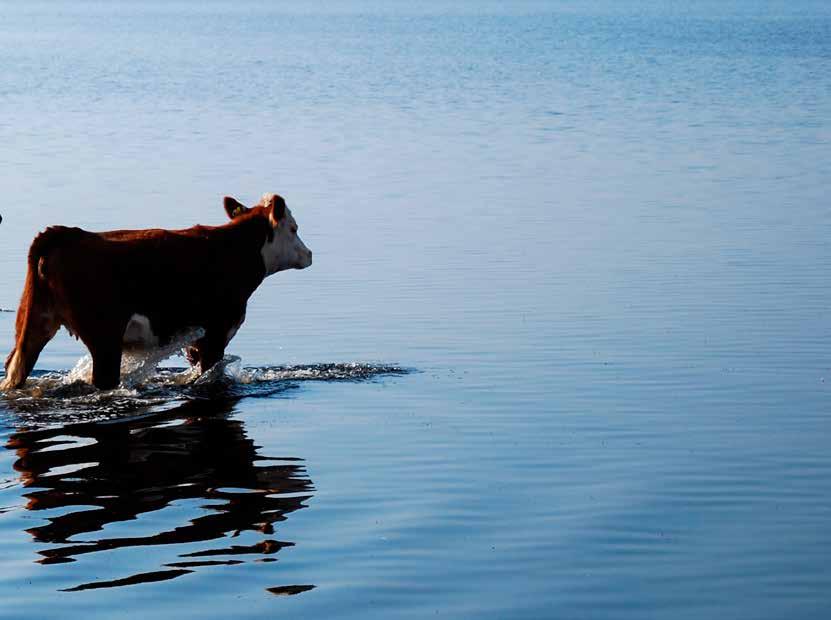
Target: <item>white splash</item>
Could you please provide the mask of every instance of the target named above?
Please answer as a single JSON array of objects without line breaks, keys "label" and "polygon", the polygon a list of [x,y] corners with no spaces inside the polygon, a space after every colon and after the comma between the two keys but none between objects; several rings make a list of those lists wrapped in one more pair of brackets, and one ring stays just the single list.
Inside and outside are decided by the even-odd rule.
[{"label": "white splash", "polygon": [[207,385],[221,379],[230,378],[236,382],[240,382],[240,378],[243,372],[240,356],[226,355],[222,360],[217,363],[207,371],[203,373],[194,381],[194,385]]},{"label": "white splash", "polygon": [[[184,330],[175,336],[167,345],[150,349],[125,351],[122,356],[120,372],[122,388],[130,388],[145,383],[155,374],[159,364],[170,357],[181,353],[188,346],[205,335],[204,329],[197,327]],[[66,385],[81,381],[81,382],[92,383],[92,358],[87,354],[80,359],[69,373],[64,376],[62,382]],[[197,370],[192,369],[181,373],[182,377],[177,377],[176,383],[185,383],[199,375]]]},{"label": "white splash", "polygon": [[239,383],[245,384],[286,381],[345,381],[369,379],[377,375],[386,374],[402,374],[406,371],[402,367],[370,364],[361,362],[347,362],[345,363],[330,363],[288,366],[249,368],[242,368],[235,374],[230,375]]}]

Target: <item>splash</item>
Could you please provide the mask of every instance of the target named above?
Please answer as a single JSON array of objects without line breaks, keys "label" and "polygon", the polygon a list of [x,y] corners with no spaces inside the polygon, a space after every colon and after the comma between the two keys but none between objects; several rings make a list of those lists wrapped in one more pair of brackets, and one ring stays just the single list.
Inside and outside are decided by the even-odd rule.
[{"label": "splash", "polygon": [[[190,328],[176,335],[168,345],[148,350],[125,351],[122,356],[120,372],[121,378],[121,388],[133,388],[147,382],[157,370],[160,363],[171,357],[181,354],[184,349],[204,335],[204,328]],[[92,358],[87,354],[80,359],[73,368],[62,378],[63,384],[72,384],[77,382],[92,383]],[[191,375],[196,378],[198,372],[194,371],[181,379],[184,384]]]},{"label": "splash", "polygon": [[91,362],[86,355],[69,371],[34,372],[22,388],[0,394],[0,415],[5,410],[14,411],[17,423],[29,422],[47,426],[74,421],[89,421],[122,417],[126,414],[145,414],[167,409],[185,401],[221,398],[276,397],[281,393],[297,389],[303,382],[361,382],[372,381],[382,377],[407,374],[410,370],[397,365],[357,362],[245,367],[239,357],[228,355],[208,371],[200,374],[198,369],[175,367],[158,367],[163,360],[178,353],[185,345],[202,335],[197,331],[184,335],[170,346],[143,356],[129,355],[122,365],[122,382],[115,390],[101,391],[88,383],[91,373]]},{"label": "splash", "polygon": [[287,381],[358,381],[370,379],[379,375],[390,375],[403,374],[407,372],[404,368],[394,365],[381,365],[356,362],[349,363],[335,363],[255,368],[244,368],[239,370],[235,379],[241,383],[248,384],[260,382]]}]

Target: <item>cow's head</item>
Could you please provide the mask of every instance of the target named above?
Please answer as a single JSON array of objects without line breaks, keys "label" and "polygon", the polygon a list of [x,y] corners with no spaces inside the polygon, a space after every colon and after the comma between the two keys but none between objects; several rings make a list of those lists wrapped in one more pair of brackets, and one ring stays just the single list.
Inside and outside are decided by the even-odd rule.
[{"label": "cow's head", "polygon": [[231,197],[225,197],[224,204],[227,215],[233,220],[245,215],[262,218],[267,222],[270,231],[261,250],[267,276],[282,270],[293,269],[304,269],[312,265],[312,253],[299,237],[297,224],[283,198],[277,194],[267,193],[256,206],[249,209]]}]

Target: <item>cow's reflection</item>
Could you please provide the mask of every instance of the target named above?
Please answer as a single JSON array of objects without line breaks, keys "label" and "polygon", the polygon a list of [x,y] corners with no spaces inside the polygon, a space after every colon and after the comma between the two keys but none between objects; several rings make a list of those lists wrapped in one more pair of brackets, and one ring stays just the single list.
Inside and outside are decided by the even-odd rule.
[{"label": "cow's reflection", "polygon": [[[36,541],[52,545],[39,551],[41,563],[71,562],[85,554],[125,548],[160,546],[151,552],[162,558],[160,570],[132,575],[121,579],[79,585],[72,589],[115,586],[174,578],[206,565],[232,564],[265,559],[291,543],[274,540],[274,524],[304,506],[313,489],[300,459],[263,457],[245,433],[242,422],[229,416],[235,401],[215,398],[189,402],[171,411],[123,420],[70,424],[57,429],[20,431],[10,437],[7,447],[18,452],[15,467],[30,491],[25,494],[28,510],[50,512],[44,523],[28,530]],[[171,507],[159,516],[130,523],[141,515]],[[239,537],[239,544],[216,540]],[[150,523],[165,523],[157,532]],[[308,589],[312,586],[286,586]]]}]

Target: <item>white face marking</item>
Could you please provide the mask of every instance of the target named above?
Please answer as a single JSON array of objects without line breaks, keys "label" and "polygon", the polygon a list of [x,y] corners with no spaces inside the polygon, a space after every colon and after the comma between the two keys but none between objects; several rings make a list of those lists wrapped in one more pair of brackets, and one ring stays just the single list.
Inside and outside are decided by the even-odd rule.
[{"label": "white face marking", "polygon": [[[261,251],[267,276],[283,270],[292,269],[304,269],[312,265],[312,253],[305,245],[298,235],[296,222],[288,208],[286,208],[286,215],[273,229],[273,239],[264,244]],[[275,222],[271,222],[273,227]]]},{"label": "white face marking", "polygon": [[124,333],[123,340],[123,344],[135,347],[141,346],[146,348],[158,347],[159,343],[158,337],[153,333],[148,316],[137,314],[133,314],[129,321]]}]

